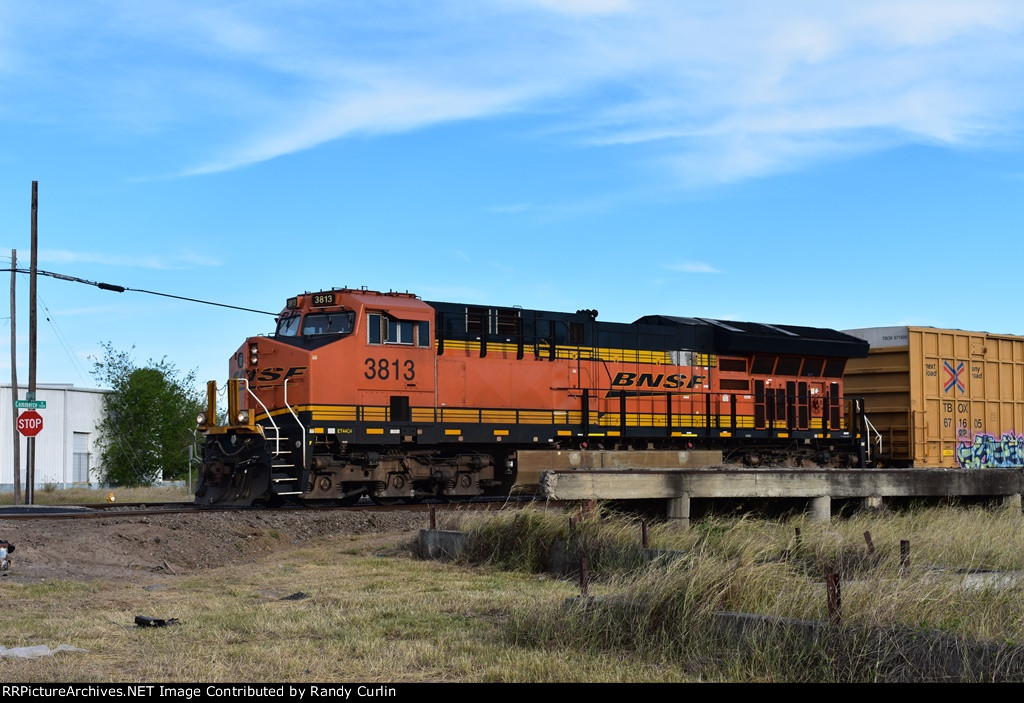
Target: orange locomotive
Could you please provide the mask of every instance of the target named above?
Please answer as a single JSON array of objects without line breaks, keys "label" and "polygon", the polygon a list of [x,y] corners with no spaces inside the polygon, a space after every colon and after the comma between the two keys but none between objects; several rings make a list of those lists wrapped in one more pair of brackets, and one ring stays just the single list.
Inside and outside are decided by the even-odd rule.
[{"label": "orange locomotive", "polygon": [[459,498],[507,493],[515,484],[518,452],[555,447],[625,449],[722,448],[730,459],[752,464],[797,461],[849,464],[856,453],[855,438],[844,416],[843,371],[848,358],[866,356],[868,345],[860,339],[828,329],[658,316],[643,317],[631,324],[597,321],[596,310],[565,313],[423,301],[409,293],[338,289],[289,298],[272,335],[249,338],[231,360],[227,424],[216,423],[216,382],[209,383],[208,408],[198,419],[206,438],[196,500],[205,504],[244,504],[285,500],[354,502],[364,494],[381,503],[429,497]]}]

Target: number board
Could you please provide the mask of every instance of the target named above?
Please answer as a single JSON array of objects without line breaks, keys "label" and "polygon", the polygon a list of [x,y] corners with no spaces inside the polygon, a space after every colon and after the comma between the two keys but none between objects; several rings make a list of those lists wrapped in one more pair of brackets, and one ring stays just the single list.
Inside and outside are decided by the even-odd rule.
[{"label": "number board", "polygon": [[312,294],[311,299],[311,304],[315,306],[327,306],[336,304],[336,298],[335,293],[331,292],[332,293],[320,293]]}]

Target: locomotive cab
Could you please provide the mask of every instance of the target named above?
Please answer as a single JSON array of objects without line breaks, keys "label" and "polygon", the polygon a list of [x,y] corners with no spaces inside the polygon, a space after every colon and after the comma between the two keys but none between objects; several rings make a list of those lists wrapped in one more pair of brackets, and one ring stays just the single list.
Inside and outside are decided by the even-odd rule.
[{"label": "locomotive cab", "polygon": [[231,376],[239,381],[239,407],[252,411],[262,444],[251,438],[246,454],[257,455],[245,483],[224,481],[223,477],[243,473],[229,458],[232,447],[222,447],[215,434],[207,433],[206,480],[196,493],[200,502],[246,502],[245,495],[265,485],[271,500],[295,498],[350,502],[364,494],[383,502],[447,493],[473,495],[481,493],[479,470],[486,463],[476,456],[436,457],[437,451],[416,451],[420,433],[416,428],[429,418],[422,409],[436,406],[433,309],[411,294],[342,289],[291,297],[271,335],[249,338],[233,356]]}]

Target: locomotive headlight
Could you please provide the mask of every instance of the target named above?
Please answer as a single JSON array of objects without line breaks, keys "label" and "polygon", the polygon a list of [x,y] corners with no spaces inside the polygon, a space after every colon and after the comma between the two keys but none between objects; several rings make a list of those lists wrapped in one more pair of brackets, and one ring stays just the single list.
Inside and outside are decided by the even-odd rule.
[{"label": "locomotive headlight", "polygon": [[249,345],[249,360],[251,365],[256,365],[258,361],[258,346],[255,342]]},{"label": "locomotive headlight", "polygon": [[249,410],[241,410],[237,415],[236,419],[237,419],[238,424],[248,424],[249,418]]},{"label": "locomotive headlight", "polygon": [[202,426],[207,425],[207,415],[203,412],[199,412],[196,417],[197,425]]}]

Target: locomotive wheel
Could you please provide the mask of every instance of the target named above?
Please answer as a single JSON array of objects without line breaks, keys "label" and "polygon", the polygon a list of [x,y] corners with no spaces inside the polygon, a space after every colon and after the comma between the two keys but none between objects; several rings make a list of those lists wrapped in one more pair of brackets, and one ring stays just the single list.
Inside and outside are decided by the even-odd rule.
[{"label": "locomotive wheel", "polygon": [[[382,490],[389,490],[395,492],[406,492],[409,486],[407,477],[398,473],[389,475],[386,485],[382,482],[375,483],[373,487],[373,491]],[[374,496],[371,492],[370,497],[373,502],[378,505],[395,505],[403,501],[407,497],[402,495],[396,496]]]}]

